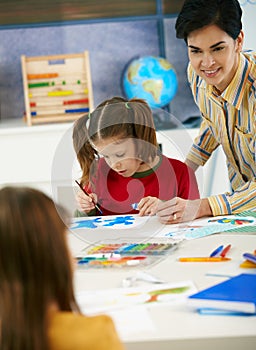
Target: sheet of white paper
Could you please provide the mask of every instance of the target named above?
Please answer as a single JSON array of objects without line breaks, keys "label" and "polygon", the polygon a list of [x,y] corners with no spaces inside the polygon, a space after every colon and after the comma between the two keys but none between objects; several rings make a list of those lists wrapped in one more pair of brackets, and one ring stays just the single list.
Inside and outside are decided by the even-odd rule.
[{"label": "sheet of white paper", "polygon": [[144,307],[138,306],[137,307],[127,308],[119,310],[108,312],[108,315],[111,316],[115,324],[118,333],[120,337],[123,341],[129,338],[131,335],[134,336],[143,332],[151,333],[157,330],[148,310]]}]

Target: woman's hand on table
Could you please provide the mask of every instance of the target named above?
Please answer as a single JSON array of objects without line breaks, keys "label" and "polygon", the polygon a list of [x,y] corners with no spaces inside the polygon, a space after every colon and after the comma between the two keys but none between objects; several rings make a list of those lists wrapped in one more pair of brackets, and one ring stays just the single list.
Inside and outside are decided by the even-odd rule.
[{"label": "woman's hand on table", "polygon": [[156,212],[155,213],[158,217],[160,222],[164,224],[172,224],[189,221],[205,216],[212,216],[212,212],[207,198],[204,199],[188,200],[176,197],[172,199],[167,201],[159,201]]}]

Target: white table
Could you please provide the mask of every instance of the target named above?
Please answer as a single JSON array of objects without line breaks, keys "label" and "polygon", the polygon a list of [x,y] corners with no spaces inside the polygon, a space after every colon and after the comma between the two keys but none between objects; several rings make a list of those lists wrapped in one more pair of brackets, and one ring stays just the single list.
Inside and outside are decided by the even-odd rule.
[{"label": "white table", "polygon": [[[200,315],[188,309],[185,304],[171,305],[148,306],[148,311],[155,327],[155,331],[124,335],[122,339],[125,343],[127,349],[135,349],[180,350],[223,349],[242,350],[256,349],[256,317],[220,316],[212,316]],[[180,256],[205,256],[220,244],[232,244],[232,248],[229,254],[232,258],[232,264],[237,263],[237,267],[243,261],[242,254],[247,251],[252,252],[256,247],[256,235],[232,233],[215,234],[202,238],[183,242],[180,247],[161,262],[147,269],[152,274],[168,282],[176,282],[188,280],[192,280],[199,290],[225,280],[226,277],[209,276],[205,273],[217,268],[225,268],[229,262],[213,263],[181,263],[176,259]],[[138,270],[110,269],[97,270],[76,270],[75,275],[75,285],[76,291],[88,290],[99,290],[120,287],[123,279]],[[79,235],[69,234],[69,241],[71,249],[74,255],[87,245],[92,239],[96,241],[105,238],[101,234],[92,236],[90,230],[80,230]],[[146,230],[129,230],[125,233],[106,231],[106,238],[110,238],[111,234],[144,237]],[[153,233],[158,224],[161,230],[161,226],[155,221],[150,224]]]}]

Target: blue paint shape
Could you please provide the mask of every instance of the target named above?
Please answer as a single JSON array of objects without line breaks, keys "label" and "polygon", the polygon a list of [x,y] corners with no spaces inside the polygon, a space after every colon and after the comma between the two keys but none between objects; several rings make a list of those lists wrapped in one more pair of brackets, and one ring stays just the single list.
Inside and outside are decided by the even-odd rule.
[{"label": "blue paint shape", "polygon": [[71,227],[72,229],[87,228],[96,228],[99,226],[96,224],[102,222],[102,219],[100,218],[96,218],[94,219],[84,219],[80,221],[75,222],[74,225],[76,226]]},{"label": "blue paint shape", "polygon": [[102,227],[112,227],[116,225],[122,225],[126,226],[134,224],[136,218],[131,215],[127,215],[125,216],[117,216],[113,218],[109,219],[102,217],[88,219],[84,219],[74,222],[71,226],[72,229],[89,228],[93,228],[91,229]]},{"label": "blue paint shape", "polygon": [[112,219],[107,219],[103,221],[103,226],[109,227],[110,226],[119,225],[123,225],[127,226],[128,225],[132,225],[134,223],[135,219],[133,216],[129,215],[125,216],[118,216]]}]

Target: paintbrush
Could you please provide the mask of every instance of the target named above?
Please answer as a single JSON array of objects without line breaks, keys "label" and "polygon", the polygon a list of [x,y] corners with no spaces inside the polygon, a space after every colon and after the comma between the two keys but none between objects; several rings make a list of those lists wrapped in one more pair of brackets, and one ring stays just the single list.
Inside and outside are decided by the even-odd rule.
[{"label": "paintbrush", "polygon": [[[87,192],[77,180],[75,180],[76,183],[85,194],[91,198],[90,194]],[[94,204],[96,209],[100,212],[101,216],[103,214],[102,210],[100,208],[96,202],[95,204],[95,201],[93,199],[92,197],[93,203]]]}]

